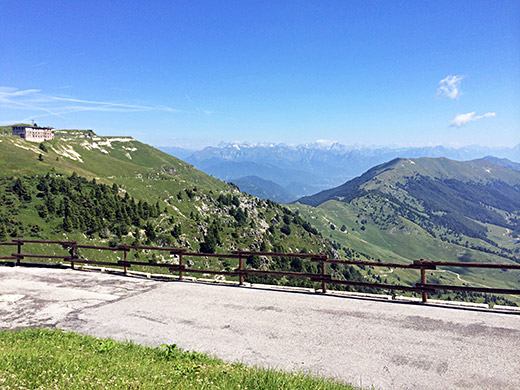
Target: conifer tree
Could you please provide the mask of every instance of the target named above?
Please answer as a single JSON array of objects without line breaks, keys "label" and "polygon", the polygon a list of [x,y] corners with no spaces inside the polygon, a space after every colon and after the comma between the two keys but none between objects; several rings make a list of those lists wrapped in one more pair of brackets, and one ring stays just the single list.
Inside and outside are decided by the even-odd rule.
[{"label": "conifer tree", "polygon": [[43,203],[39,210],[39,216],[43,219],[47,218],[48,216],[48,209],[45,203]]},{"label": "conifer tree", "polygon": [[208,234],[204,236],[204,241],[200,243],[200,251],[203,253],[215,253],[215,251],[217,244],[215,237],[209,231]]},{"label": "conifer tree", "polygon": [[174,226],[171,232],[171,235],[176,238],[179,238],[182,233],[181,229],[181,225],[180,223],[175,225]]},{"label": "conifer tree", "polygon": [[4,223],[0,224],[0,242],[4,241],[6,240],[8,235],[7,236],[7,231],[6,227]]},{"label": "conifer tree", "polygon": [[145,229],[146,235],[149,241],[155,241],[156,237],[156,233],[154,227],[149,223],[147,223],[145,227]]},{"label": "conifer tree", "polygon": [[63,222],[63,229],[67,232],[71,232],[73,229],[73,224],[71,219],[70,216],[65,216]]},{"label": "conifer tree", "polygon": [[18,195],[20,200],[27,202],[31,201],[32,197],[29,191],[25,185],[21,180],[20,178],[17,178],[12,188],[13,192],[17,195]]}]

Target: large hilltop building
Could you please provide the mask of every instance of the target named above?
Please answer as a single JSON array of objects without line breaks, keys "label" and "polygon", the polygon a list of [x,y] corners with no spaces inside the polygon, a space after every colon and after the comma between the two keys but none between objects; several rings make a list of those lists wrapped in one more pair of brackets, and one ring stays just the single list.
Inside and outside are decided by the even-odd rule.
[{"label": "large hilltop building", "polygon": [[26,125],[12,126],[12,132],[13,136],[18,136],[32,142],[42,142],[47,140],[51,140],[55,137],[53,133],[55,129],[50,127],[40,127],[35,124],[31,126]]}]

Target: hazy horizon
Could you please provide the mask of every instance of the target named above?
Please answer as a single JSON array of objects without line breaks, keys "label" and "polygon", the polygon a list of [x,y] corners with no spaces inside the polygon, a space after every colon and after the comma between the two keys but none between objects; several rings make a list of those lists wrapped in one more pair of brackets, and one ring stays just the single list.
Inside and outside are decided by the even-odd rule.
[{"label": "hazy horizon", "polygon": [[303,143],[290,143],[260,142],[236,141],[221,141],[215,144],[207,145],[196,148],[184,147],[176,145],[160,144],[155,144],[152,146],[159,148],[176,148],[188,150],[199,151],[209,147],[218,148],[228,147],[234,145],[246,147],[263,147],[267,146],[278,147],[282,146],[289,147],[310,147],[314,146],[317,147],[321,146],[324,150],[336,144],[353,150],[360,149],[382,149],[386,148],[391,149],[418,148],[432,148],[441,147],[449,149],[479,148],[502,149],[511,149],[520,146],[520,143],[511,145],[491,145],[493,146],[478,144],[408,144],[409,145],[404,144],[400,145],[396,144],[346,144],[335,141],[330,145],[320,145],[319,139],[313,142]]}]

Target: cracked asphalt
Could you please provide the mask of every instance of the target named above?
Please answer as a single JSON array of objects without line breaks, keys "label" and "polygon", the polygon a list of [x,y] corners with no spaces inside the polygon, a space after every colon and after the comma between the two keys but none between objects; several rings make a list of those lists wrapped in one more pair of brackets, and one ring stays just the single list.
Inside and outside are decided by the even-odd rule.
[{"label": "cracked asphalt", "polygon": [[30,327],[52,327],[100,337],[127,340],[149,345],[176,344],[182,348],[214,355],[224,360],[305,372],[347,381],[353,385],[389,389],[520,389],[520,315],[516,313],[502,313],[486,310],[456,308],[307,293],[178,281],[169,282],[88,271],[15,267],[0,267],[0,329],[16,329]]}]

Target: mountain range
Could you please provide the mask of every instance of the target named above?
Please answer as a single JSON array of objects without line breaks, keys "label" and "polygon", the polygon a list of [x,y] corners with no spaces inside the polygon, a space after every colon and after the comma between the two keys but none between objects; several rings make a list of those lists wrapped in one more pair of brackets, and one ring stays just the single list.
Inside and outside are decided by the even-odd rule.
[{"label": "mountain range", "polygon": [[[260,192],[254,192],[256,185],[250,178],[254,176],[270,181],[284,188],[287,192],[289,201],[296,200],[302,196],[311,195],[320,191],[337,186],[375,166],[395,158],[444,157],[461,161],[493,156],[520,162],[520,144],[513,147],[499,147],[469,146],[454,148],[441,146],[423,147],[356,147],[333,143],[316,142],[316,143],[292,146],[281,144],[222,143],[217,147],[207,147],[188,156],[184,159],[201,170],[224,181],[239,182],[253,194],[264,199],[273,199],[276,194],[270,195],[265,188]],[[166,148],[161,148],[167,152],[171,151]]]}]

